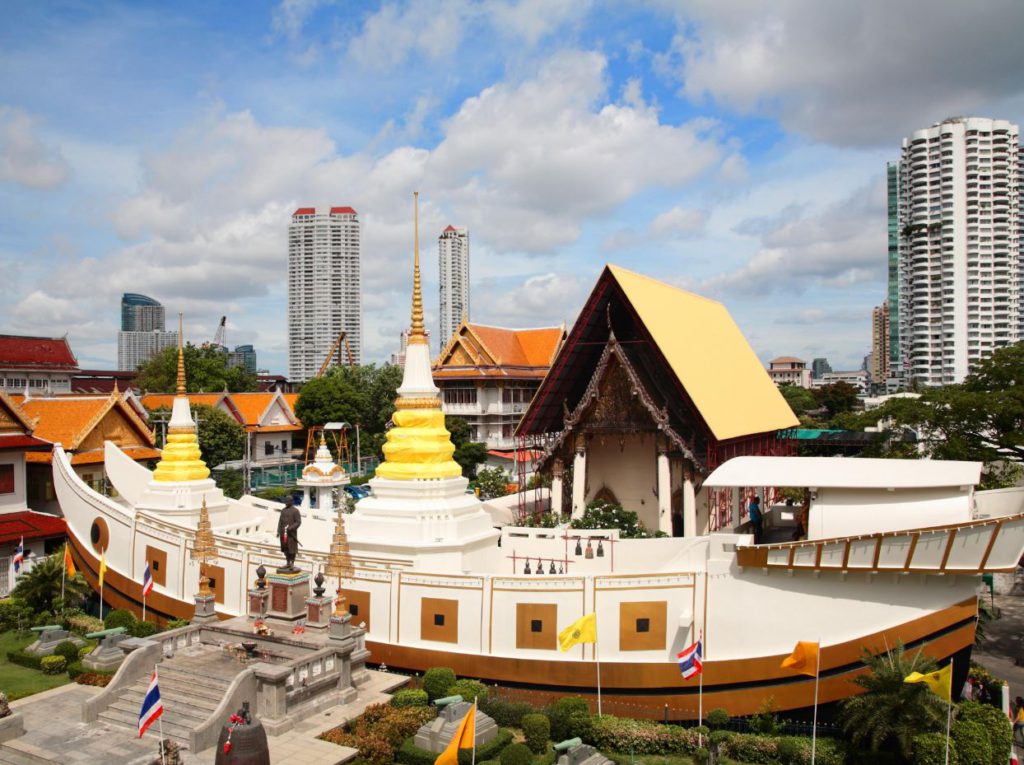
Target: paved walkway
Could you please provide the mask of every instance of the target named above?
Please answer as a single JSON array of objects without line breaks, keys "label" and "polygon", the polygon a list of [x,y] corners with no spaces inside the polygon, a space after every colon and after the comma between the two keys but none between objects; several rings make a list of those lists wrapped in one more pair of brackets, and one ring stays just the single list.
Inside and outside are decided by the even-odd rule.
[{"label": "paved walkway", "polygon": [[[23,714],[26,731],[25,735],[0,746],[0,765],[19,763],[65,763],[69,765],[144,765],[157,757],[158,726],[154,725],[142,740],[129,729],[101,721],[90,724],[80,723],[82,703],[101,689],[73,683],[11,703],[12,710]],[[271,759],[274,765],[340,765],[356,756],[356,750],[319,740],[318,735],[359,715],[367,705],[387,700],[389,691],[404,684],[408,678],[399,675],[370,671],[370,682],[362,686],[354,701],[306,718],[293,729],[281,735],[268,737]],[[197,755],[190,752],[183,752],[182,762],[186,765],[210,765],[215,762],[216,750],[212,747]]]}]

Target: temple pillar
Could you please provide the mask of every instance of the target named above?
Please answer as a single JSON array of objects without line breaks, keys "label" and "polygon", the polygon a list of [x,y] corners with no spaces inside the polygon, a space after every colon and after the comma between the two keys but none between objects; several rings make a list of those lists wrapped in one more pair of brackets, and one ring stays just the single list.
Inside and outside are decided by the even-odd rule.
[{"label": "temple pillar", "polygon": [[697,522],[695,487],[692,479],[693,475],[690,469],[686,468],[684,472],[683,488],[682,492],[683,532],[683,537],[693,537],[698,535]]},{"label": "temple pillar", "polygon": [[666,448],[659,447],[657,455],[657,480],[658,502],[658,529],[672,537],[671,490],[671,478],[669,457]]},{"label": "temple pillar", "polygon": [[303,489],[303,496],[302,501],[300,505],[300,509],[309,511],[311,507],[309,487],[305,486]]},{"label": "temple pillar", "polygon": [[561,515],[563,511],[563,471],[564,467],[561,459],[555,459],[553,464],[550,508],[550,512]]},{"label": "temple pillar", "polygon": [[578,518],[582,517],[586,507],[586,492],[585,488],[586,480],[586,451],[582,439],[578,439],[573,466],[573,487],[572,518]]}]

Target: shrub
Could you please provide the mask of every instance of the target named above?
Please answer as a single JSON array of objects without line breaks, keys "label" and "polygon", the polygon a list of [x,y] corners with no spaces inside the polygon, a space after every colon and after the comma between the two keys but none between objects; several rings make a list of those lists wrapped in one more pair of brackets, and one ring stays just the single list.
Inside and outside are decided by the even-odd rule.
[{"label": "shrub", "polygon": [[533,757],[530,748],[524,744],[515,743],[510,745],[503,750],[499,758],[502,765],[532,765],[532,761]]},{"label": "shrub", "polygon": [[79,649],[77,645],[69,640],[65,640],[58,644],[54,649],[53,655],[57,656],[61,656],[65,658],[68,664],[78,660]]},{"label": "shrub", "polygon": [[707,714],[706,719],[708,726],[713,730],[722,728],[728,724],[730,720],[730,714],[723,708],[714,708]]},{"label": "shrub", "polygon": [[809,759],[809,751],[805,753],[802,739],[795,737],[785,737],[779,739],[777,743],[777,758],[785,765],[801,765],[805,758]]},{"label": "shrub", "polygon": [[495,723],[500,727],[521,727],[521,721],[523,716],[536,711],[529,703],[514,701],[506,701],[495,698],[490,698],[480,702],[480,709],[494,719]]},{"label": "shrub", "polygon": [[581,713],[577,712],[570,715],[567,722],[566,729],[566,739],[560,739],[563,740],[579,737],[584,743],[592,744],[594,739],[594,718],[588,713]]},{"label": "shrub", "polygon": [[521,724],[526,745],[534,754],[543,754],[548,748],[548,742],[551,730],[550,720],[544,714],[528,714],[523,716]]},{"label": "shrub", "polygon": [[167,622],[166,627],[167,630],[172,630],[181,628],[186,627],[190,625],[190,621],[185,619],[172,619]]},{"label": "shrub", "polygon": [[664,725],[653,721],[628,719],[607,715],[593,718],[592,744],[603,751],[611,750],[632,752],[641,755],[667,755],[692,753],[698,747],[698,734],[692,729],[685,729],[676,725]]},{"label": "shrub", "polygon": [[79,672],[73,679],[75,683],[83,685],[99,687],[106,687],[112,680],[114,675],[112,673],[92,672]]},{"label": "shrub", "polygon": [[396,692],[390,700],[391,705],[398,708],[407,707],[427,706],[429,702],[427,692],[417,689],[404,689]]},{"label": "shrub", "polygon": [[10,663],[32,669],[38,670],[42,669],[40,657],[26,652],[22,650],[9,652],[8,651],[7,658]]},{"label": "shrub", "polygon": [[640,520],[636,512],[624,509],[620,504],[610,503],[603,500],[595,500],[588,504],[582,516],[572,521],[570,525],[572,529],[619,529],[621,538],[641,538],[655,536],[664,536],[663,533],[649,531]]},{"label": "shrub", "polygon": [[133,613],[124,609],[114,609],[107,614],[104,620],[104,629],[112,629],[122,627],[129,631],[131,626],[135,624],[137,620]]},{"label": "shrub", "polygon": [[1001,753],[1006,753],[1010,751],[1013,739],[1012,726],[1007,717],[998,709],[988,704],[979,703],[970,701],[964,701],[957,706],[957,720],[968,720],[979,723],[986,731],[988,735],[994,760],[1000,759]]},{"label": "shrub", "polygon": [[99,631],[104,629],[104,622],[98,618],[82,614],[84,615],[80,615],[68,616],[67,621],[68,629],[77,634],[82,635]]},{"label": "shrub", "polygon": [[[912,751],[912,765],[944,765],[946,757],[946,739],[943,733],[927,733],[918,735],[913,738]],[[959,763],[956,747],[951,744],[949,754],[949,765],[958,765]]]},{"label": "shrub", "polygon": [[41,662],[41,668],[44,674],[54,675],[63,673],[66,669],[67,665],[67,659],[63,656],[43,656]]},{"label": "shrub", "polygon": [[86,645],[79,649],[78,648],[77,659],[75,660],[79,660],[83,659],[93,651],[94,647]]},{"label": "shrub", "polygon": [[758,711],[750,720],[750,728],[752,732],[766,736],[774,736],[780,729],[780,725],[777,717],[772,711],[774,700],[773,696],[768,696],[762,703]]},{"label": "shrub", "polygon": [[447,695],[448,688],[452,686],[456,680],[456,676],[452,669],[445,667],[434,667],[426,671],[424,675],[422,689],[427,692],[429,700],[432,702]]},{"label": "shrub", "polygon": [[[396,752],[396,761],[405,765],[434,765],[438,754],[416,747],[411,737],[405,740]],[[476,761],[482,765],[484,761],[497,759],[498,753],[507,747],[512,740],[513,736],[510,730],[502,728],[491,742],[477,748],[476,753]],[[459,765],[470,765],[472,756],[471,749],[458,750]]]},{"label": "shrub", "polygon": [[0,631],[8,631],[18,629],[23,629],[29,625],[33,618],[33,612],[21,601],[10,598],[0,599]]},{"label": "shrub", "polygon": [[139,638],[146,638],[158,633],[159,629],[158,625],[152,622],[146,621],[138,621],[128,626],[128,632],[131,636]]},{"label": "shrub", "polygon": [[[957,720],[951,727],[950,736],[959,756],[960,765],[990,765],[993,761],[993,754],[990,740],[986,729],[981,723],[971,720]],[[1006,752],[1001,753],[1001,758],[1008,753]]]},{"label": "shrub", "polygon": [[584,715],[589,718],[590,714],[589,704],[582,698],[575,696],[561,698],[544,711],[551,722],[551,739],[558,743],[573,737],[570,733],[570,718],[574,715]]},{"label": "shrub", "polygon": [[480,700],[484,700],[488,697],[489,693],[488,687],[478,680],[468,679],[460,679],[449,686],[445,694],[447,696],[460,695],[466,701],[472,703],[475,699]]}]

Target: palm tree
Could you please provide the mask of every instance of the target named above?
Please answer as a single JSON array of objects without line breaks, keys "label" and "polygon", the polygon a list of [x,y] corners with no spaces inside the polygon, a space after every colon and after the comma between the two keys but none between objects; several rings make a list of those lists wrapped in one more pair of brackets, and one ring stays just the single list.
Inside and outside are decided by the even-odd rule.
[{"label": "palm tree", "polygon": [[867,744],[872,752],[895,744],[902,756],[909,759],[912,753],[912,739],[918,734],[944,730],[947,710],[945,702],[937,696],[924,683],[906,684],[903,679],[913,672],[927,673],[937,669],[934,660],[921,654],[920,650],[911,654],[906,652],[901,642],[894,648],[881,655],[873,655],[865,649],[862,661],[871,671],[851,681],[867,692],[850,698],[842,703],[841,718],[844,729],[858,747]]},{"label": "palm tree", "polygon": [[16,585],[11,594],[13,598],[21,600],[36,613],[60,610],[62,581],[64,581],[64,602],[77,602],[85,599],[91,590],[83,576],[78,573],[64,580],[64,569],[63,565],[64,551],[63,548],[38,562],[18,577]]}]

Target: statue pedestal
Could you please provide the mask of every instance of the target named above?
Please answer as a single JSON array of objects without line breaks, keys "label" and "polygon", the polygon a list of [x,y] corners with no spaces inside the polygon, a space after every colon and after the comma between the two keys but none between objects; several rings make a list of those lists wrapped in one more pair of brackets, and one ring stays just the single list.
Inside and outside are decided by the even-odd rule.
[{"label": "statue pedestal", "polygon": [[269,585],[269,609],[266,613],[266,617],[288,621],[298,621],[307,617],[306,601],[310,594],[309,582],[311,577],[308,572],[296,571],[287,573],[277,572],[266,575]]},{"label": "statue pedestal", "polygon": [[307,629],[311,628],[319,630],[327,629],[332,615],[334,603],[334,598],[327,596],[313,596],[306,599],[307,616],[305,625]]},{"label": "statue pedestal", "polygon": [[266,588],[262,589],[258,588],[253,588],[248,590],[248,618],[255,619],[261,618],[266,614],[269,597],[269,592]]},{"label": "statue pedestal", "polygon": [[195,606],[194,613],[191,623],[196,624],[208,623],[217,620],[215,609],[215,595],[211,593],[207,595],[197,594],[194,597]]},{"label": "statue pedestal", "polygon": [[345,640],[351,635],[352,631],[350,623],[352,617],[350,613],[346,612],[340,614],[332,614],[329,619],[328,632],[329,639],[336,640]]}]

